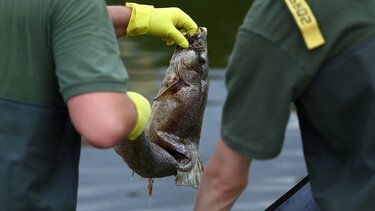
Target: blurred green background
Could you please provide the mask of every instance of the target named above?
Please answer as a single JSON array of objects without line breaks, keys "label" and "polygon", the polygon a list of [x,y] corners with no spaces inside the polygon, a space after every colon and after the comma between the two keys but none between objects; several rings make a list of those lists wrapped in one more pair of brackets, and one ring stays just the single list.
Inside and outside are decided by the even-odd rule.
[{"label": "blurred green background", "polygon": [[[190,16],[200,26],[208,27],[208,43],[209,61],[210,67],[225,67],[234,43],[236,32],[253,0],[240,1],[206,0],[165,0],[159,1],[141,0],[137,0],[136,3],[154,5],[154,7],[178,7]],[[128,37],[119,39],[120,44],[125,63],[128,68],[153,68],[157,67],[168,66],[168,62],[173,53],[174,47],[166,46],[164,42],[157,37],[147,36],[140,36],[136,37]],[[106,0],[108,5],[124,5],[126,1],[118,0]]]}]

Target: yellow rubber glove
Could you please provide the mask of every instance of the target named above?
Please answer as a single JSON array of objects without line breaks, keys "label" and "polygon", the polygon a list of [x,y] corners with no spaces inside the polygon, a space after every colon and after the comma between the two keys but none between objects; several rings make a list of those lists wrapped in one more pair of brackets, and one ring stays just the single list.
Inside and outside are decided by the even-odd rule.
[{"label": "yellow rubber glove", "polygon": [[151,106],[149,102],[146,98],[139,94],[135,92],[126,92],[129,97],[133,102],[136,108],[137,112],[137,121],[135,126],[131,133],[129,134],[128,139],[130,140],[134,140],[139,136],[140,136],[146,127],[149,121],[151,114]]},{"label": "yellow rubber glove", "polygon": [[188,34],[192,35],[196,32],[198,27],[196,23],[185,13],[181,9],[177,8],[155,8],[150,5],[145,5],[133,3],[126,3],[126,6],[132,8],[132,14],[127,29],[127,36],[134,36],[147,34],[156,36],[160,37],[165,41],[167,45],[171,45],[174,43],[176,43],[182,47],[187,48],[189,44],[187,40],[183,35],[178,29],[182,29],[186,30]]}]

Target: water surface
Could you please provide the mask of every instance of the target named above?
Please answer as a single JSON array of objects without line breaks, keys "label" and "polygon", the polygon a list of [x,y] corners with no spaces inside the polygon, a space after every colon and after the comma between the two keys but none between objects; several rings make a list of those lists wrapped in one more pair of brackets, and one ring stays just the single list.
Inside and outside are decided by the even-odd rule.
[{"label": "water surface", "polygon": [[[132,176],[132,172],[113,150],[100,150],[85,146],[82,150],[80,168],[80,179],[78,197],[78,211],[140,211],[144,210],[151,211],[187,211],[192,210],[196,192],[194,188],[180,186],[176,188],[173,176],[155,180],[152,198],[150,202],[147,192],[148,179],[141,178],[136,175]],[[233,208],[232,211],[254,211],[263,210],[306,175],[301,147],[299,130],[296,115],[292,112],[287,129],[283,151],[276,159],[267,161],[254,161],[250,173],[250,184],[246,189]],[[224,71],[213,69],[210,73],[210,85],[208,101],[203,122],[200,150],[202,160],[205,165],[213,151],[217,137],[219,133],[221,112],[226,93],[224,87]],[[152,72],[142,71],[133,75],[138,79],[132,82],[131,86],[138,87],[145,82],[139,79],[148,74],[147,78],[159,78],[159,80],[147,80],[148,87],[159,87],[164,71],[162,67],[160,71]],[[151,98],[156,94],[156,89],[147,88],[144,92]]]}]

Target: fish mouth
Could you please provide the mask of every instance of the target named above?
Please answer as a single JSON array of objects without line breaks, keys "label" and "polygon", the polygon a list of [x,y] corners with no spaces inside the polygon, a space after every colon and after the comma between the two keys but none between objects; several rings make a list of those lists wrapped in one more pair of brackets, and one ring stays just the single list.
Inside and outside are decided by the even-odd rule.
[{"label": "fish mouth", "polygon": [[192,159],[188,156],[187,155],[177,151],[173,149],[167,149],[166,152],[173,157],[178,164],[178,170],[185,171],[189,170],[190,168]]},{"label": "fish mouth", "polygon": [[189,171],[192,167],[192,158],[191,153],[194,148],[188,145],[184,145],[172,143],[167,141],[164,141],[160,143],[154,143],[164,150],[165,154],[168,154],[168,156],[172,157],[175,162],[175,164],[176,170],[185,171]]},{"label": "fish mouth", "polygon": [[197,148],[194,144],[186,145],[174,145],[170,143],[165,141],[157,145],[168,160],[172,160],[175,172],[174,171],[176,185],[181,186],[187,186],[195,188],[198,188],[203,170],[203,165],[199,158],[199,153]]}]

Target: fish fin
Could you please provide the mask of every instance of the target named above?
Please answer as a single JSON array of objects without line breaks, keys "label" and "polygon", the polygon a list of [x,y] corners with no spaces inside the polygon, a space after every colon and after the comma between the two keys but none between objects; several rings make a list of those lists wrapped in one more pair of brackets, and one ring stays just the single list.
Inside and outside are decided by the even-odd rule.
[{"label": "fish fin", "polygon": [[200,78],[201,78],[199,73],[193,70],[186,65],[184,64],[182,65],[186,67],[184,68],[179,68],[177,69],[177,73],[183,82],[187,85],[192,86],[196,86],[200,84]]},{"label": "fish fin", "polygon": [[164,93],[172,87],[179,82],[179,78],[178,80],[175,80],[167,86],[162,86],[159,91],[157,95],[154,100],[158,100]]},{"label": "fish fin", "polygon": [[198,158],[197,158],[194,163],[190,171],[183,171],[177,170],[177,173],[175,181],[176,185],[183,186],[189,186],[194,188],[198,188],[201,180],[201,178],[203,171],[203,165],[200,159]]},{"label": "fish fin", "polygon": [[166,88],[162,87],[157,95],[154,100],[157,101],[155,100],[159,100],[159,99],[168,89],[172,87],[173,86],[168,86],[170,87],[164,87]]},{"label": "fish fin", "polygon": [[154,178],[148,178],[148,195],[151,199],[152,196],[152,194],[153,188]]}]

